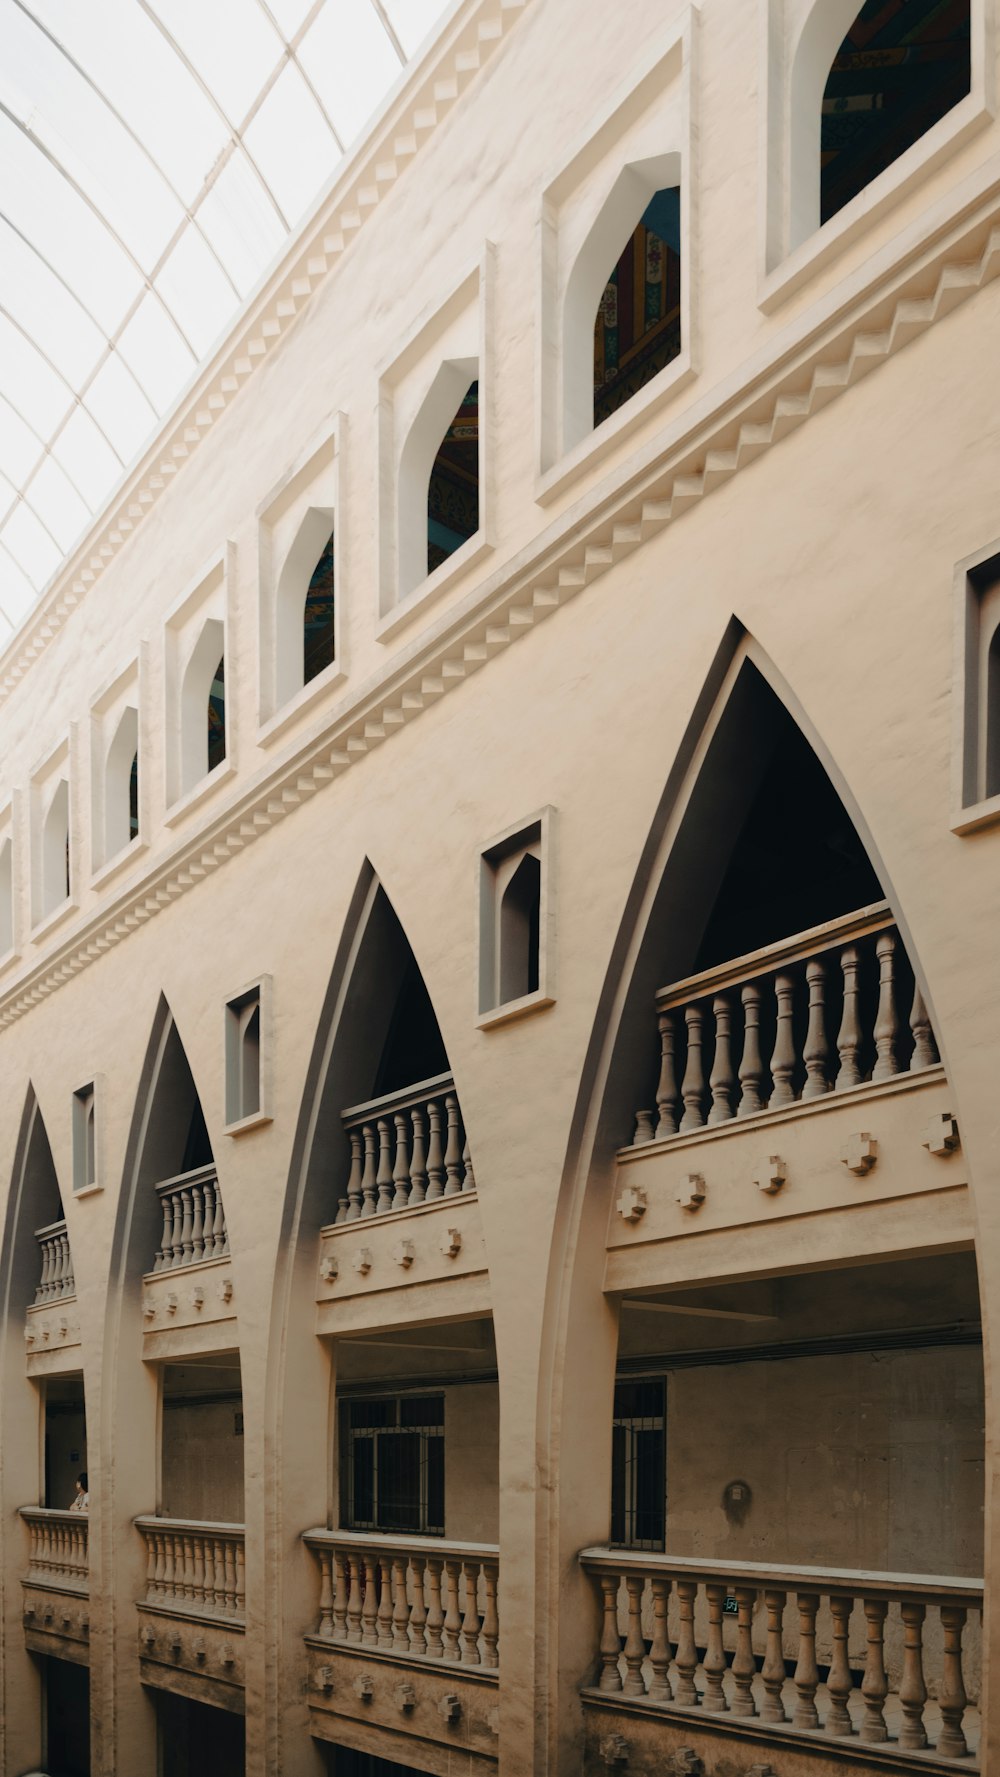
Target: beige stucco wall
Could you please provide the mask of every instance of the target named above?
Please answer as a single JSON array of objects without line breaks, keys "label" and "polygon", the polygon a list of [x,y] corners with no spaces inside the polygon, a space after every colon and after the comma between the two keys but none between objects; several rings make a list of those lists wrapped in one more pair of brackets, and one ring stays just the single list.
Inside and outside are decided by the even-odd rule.
[{"label": "beige stucco wall", "polygon": [[[298,1538],[331,1514],[330,1418],[339,1349],[315,1337],[316,1231],[335,1212],[335,1180],[299,1197],[328,991],[366,858],[386,888],[424,974],[442,1029],[474,1155],[489,1264],[499,1390],[449,1430],[469,1476],[468,1535],[500,1540],[503,1605],[500,1758],[502,1777],[554,1777],[580,1768],[576,1691],[594,1658],[594,1601],[575,1552],[606,1535],[617,1305],[602,1294],[612,1148],[631,1131],[599,1122],[628,960],[664,796],[710,667],[734,616],[756,643],[863,831],[928,993],[969,1166],[986,1328],[986,1580],[994,1581],[1000,1216],[995,1133],[1000,955],[994,937],[998,831],[951,833],[954,564],[996,536],[1000,294],[989,284],[571,600],[473,671],[437,672],[448,638],[487,634],[487,598],[573,539],[631,477],[636,486],[686,436],[734,437],[733,401],[752,375],[751,413],[822,329],[883,327],[903,253],[915,279],[966,213],[997,140],[994,126],[971,139],[769,316],[756,301],[760,8],[704,0],[698,73],[697,369],[695,379],[546,506],[536,502],[537,229],[542,190],[669,30],[654,0],[635,0],[628,15],[567,0],[532,0],[488,72],[435,134],[287,334],[0,708],[0,757],[25,857],[28,779],[71,727],[78,910],[9,965],[0,982],[5,1091],[0,1102],[0,1152],[13,1179],[29,1083],[42,1107],[64,1196],[77,1280],[90,1441],[93,1767],[105,1777],[153,1769],[155,1720],[137,1679],[134,1602],[144,1585],[145,1553],[131,1520],[157,1504],[157,1376],[142,1357],[141,1280],[151,1254],[129,1235],[129,1195],[141,1146],[146,1048],[165,994],[201,1093],[230,1224],[243,1391],[247,1599],[247,1772],[298,1777],[322,1768],[306,1729],[301,1636],[316,1618],[316,1577]],[[375,638],[377,370],[481,257],[485,238],[495,241],[493,553],[388,643]],[[335,408],[347,416],[340,472],[344,682],[266,749],[257,742],[257,509]],[[225,541],[232,541],[227,672],[234,771],[176,828],[163,822],[163,619]],[[492,836],[547,805],[554,809],[555,1005],[491,1032],[476,1028],[478,854]],[[37,1390],[25,1375],[23,1325],[9,1317],[2,1346],[3,1768],[12,1777],[37,1759],[38,1686],[21,1635],[19,1505],[38,1496]],[[149,848],[104,886],[88,882],[87,720],[91,699],[141,653],[143,764],[150,786]],[[870,1394],[871,1360],[847,1362],[808,1441],[825,1447],[867,1396],[901,1453],[945,1438],[972,1515],[974,1391],[942,1368],[920,1406],[906,1407],[906,1361],[888,1360],[884,1395]],[[234,1139],[223,1134],[222,1010],[225,999],[262,974],[272,977],[271,1122]],[[351,709],[376,722],[398,676],[422,662],[444,689],[349,766],[297,793],[309,746],[336,739]],[[72,1200],[70,1094],[96,1075],[100,1089],[102,1191]],[[690,1371],[672,1387],[698,1391],[675,1425],[708,1420],[712,1470],[732,1467],[716,1440],[735,1409],[722,1374]],[[787,1381],[777,1365],[756,1389],[740,1379],[738,1440],[766,1442]],[[754,1528],[769,1501],[768,1547],[804,1537],[779,1464],[763,1465]],[[798,1268],[807,1235],[793,1213],[770,1229],[761,1275]],[[923,1200],[898,1210],[898,1251],[920,1251],[928,1229]],[[853,1515],[824,1547],[847,1566],[872,1552]],[[105,948],[102,921],[123,910],[129,927]],[[1000,1756],[1000,1713],[988,1700],[991,1756]],[[448,1321],[453,1298],[442,1292],[424,1318]],[[712,1502],[685,1530],[711,1534]],[[486,1480],[499,1472],[498,1519]]]}]

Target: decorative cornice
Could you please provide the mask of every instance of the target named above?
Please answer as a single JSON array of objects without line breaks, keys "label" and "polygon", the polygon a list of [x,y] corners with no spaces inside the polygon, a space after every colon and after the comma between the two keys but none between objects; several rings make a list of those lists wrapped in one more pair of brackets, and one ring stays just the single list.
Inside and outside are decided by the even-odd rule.
[{"label": "decorative cornice", "polygon": [[378,117],[313,215],[300,228],[280,262],[173,415],[168,418],[151,447],[42,596],[27,622],[0,656],[0,702],[1,706],[132,535],[223,413],[307,306],[318,286],[335,270],[355,237],[500,44],[530,0],[466,0],[388,108]]},{"label": "decorative cornice", "polygon": [[563,515],[527,549],[482,583],[366,685],[325,730],[248,787],[240,799],[139,885],[128,891],[0,998],[0,1029],[11,1024],[308,800],[618,563],[656,536],[1000,273],[1000,180],[981,203],[938,240],[895,269],[835,317],[744,381],[739,391],[696,420],[673,446],[663,447]]}]

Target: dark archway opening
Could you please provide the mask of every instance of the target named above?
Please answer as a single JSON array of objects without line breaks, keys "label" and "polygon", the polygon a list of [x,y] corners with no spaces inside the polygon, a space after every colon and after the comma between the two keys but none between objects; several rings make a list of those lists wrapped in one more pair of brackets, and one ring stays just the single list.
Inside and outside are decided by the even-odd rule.
[{"label": "dark archway opening", "polygon": [[479,528],[479,380],[471,383],[446,431],[431,470],[428,491],[427,534],[427,570],[429,575],[472,537]]},{"label": "dark archway opening", "polygon": [[225,695],[225,663],[223,655],[220,659],[214,675],[209,694],[207,716],[207,727],[208,771],[212,770],[226,758]]},{"label": "dark archway opening", "polygon": [[841,44],[831,68],[822,100],[820,222],[826,222],[899,158],[971,90],[970,0],[866,0]]},{"label": "dark archway opening", "polygon": [[312,572],[305,600],[303,627],[303,681],[306,685],[335,660],[335,579],[334,536],[332,532]]},{"label": "dark archway opening", "polygon": [[625,246],[600,298],[594,328],[594,426],[618,410],[681,352],[681,260],[679,187],[669,187],[656,191]]}]

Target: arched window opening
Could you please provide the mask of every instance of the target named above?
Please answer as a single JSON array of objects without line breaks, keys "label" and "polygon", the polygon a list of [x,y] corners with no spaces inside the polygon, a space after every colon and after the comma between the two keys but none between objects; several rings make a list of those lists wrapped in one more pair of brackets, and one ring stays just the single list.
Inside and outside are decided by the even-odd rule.
[{"label": "arched window opening", "polygon": [[987,797],[1000,794],[1000,625],[998,625],[991,640],[988,653],[985,720],[986,724],[986,751],[984,792]]},{"label": "arched window opening", "polygon": [[13,924],[13,857],[11,840],[7,838],[0,846],[0,955],[4,955],[13,948],[14,937]]},{"label": "arched window opening", "polygon": [[899,158],[971,91],[970,0],[866,0],[838,49],[828,75],[822,101],[820,222],[826,222]]},{"label": "arched window opening", "polygon": [[42,885],[40,917],[45,917],[55,911],[70,896],[69,817],[69,787],[66,780],[61,780],[52,797],[44,822],[42,840]]},{"label": "arched window opening", "polygon": [[129,842],[138,836],[139,828],[138,766],[138,750],[133,755],[129,773]]},{"label": "arched window opening", "polygon": [[334,534],[332,530],[312,573],[305,599],[303,627],[303,683],[307,684],[335,660],[335,581]]},{"label": "arched window opening", "polygon": [[138,712],[129,706],[123,712],[107,754],[104,781],[104,856],[97,861],[107,862],[118,855],[138,835]]},{"label": "arched window opening", "polygon": [[537,991],[539,986],[539,967],[541,868],[539,857],[527,852],[519,862],[503,894],[500,907],[500,1001],[507,1002]]},{"label": "arched window opening", "polygon": [[223,762],[226,755],[225,701],[225,664],[224,656],[219,659],[209,691],[207,715],[207,755],[208,771],[212,771],[215,767]]},{"label": "arched window opening", "polygon": [[655,192],[629,238],[600,297],[594,327],[593,422],[596,426],[615,412],[681,353],[681,289],[680,188],[671,186]]},{"label": "arched window opening", "polygon": [[445,432],[430,473],[427,501],[427,573],[431,573],[473,536],[479,527],[479,385],[476,379],[470,384]]}]

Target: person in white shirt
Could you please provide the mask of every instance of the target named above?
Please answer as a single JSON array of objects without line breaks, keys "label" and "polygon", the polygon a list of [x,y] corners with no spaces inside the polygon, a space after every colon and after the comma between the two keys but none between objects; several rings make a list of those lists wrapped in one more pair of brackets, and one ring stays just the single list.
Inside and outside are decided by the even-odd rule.
[{"label": "person in white shirt", "polygon": [[76,1489],[74,1498],[69,1506],[69,1510],[84,1513],[89,1512],[89,1500],[88,1477],[86,1472],[81,1472],[78,1476],[75,1485]]}]

